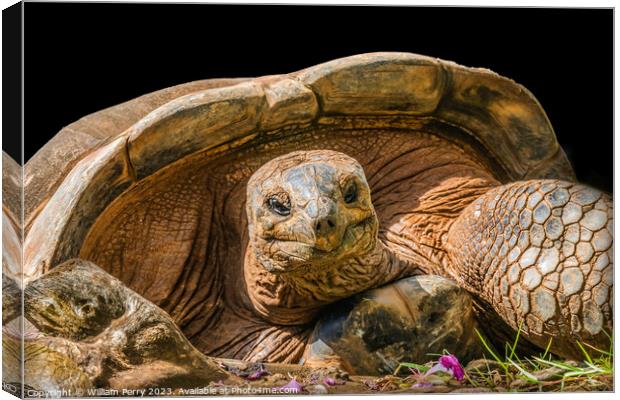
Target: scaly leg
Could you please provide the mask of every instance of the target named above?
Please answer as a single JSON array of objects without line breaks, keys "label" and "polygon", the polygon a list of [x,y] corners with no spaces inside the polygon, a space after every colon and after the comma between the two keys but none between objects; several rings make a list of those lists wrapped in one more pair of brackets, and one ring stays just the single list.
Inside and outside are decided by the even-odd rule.
[{"label": "scaly leg", "polygon": [[555,180],[532,180],[505,185],[491,190],[468,206],[450,228],[446,243],[451,265],[447,266],[449,274],[462,285],[488,302],[515,331],[520,325],[525,338],[544,348],[553,337],[551,352],[568,357],[584,357],[576,341],[607,350],[612,327],[613,275],[613,205],[609,195],[583,185]]},{"label": "scaly leg", "polygon": [[89,261],[75,259],[66,261],[27,285],[24,291],[24,316],[32,325],[36,338],[30,341],[33,348],[38,348],[37,353],[45,356],[27,358],[25,362],[26,368],[33,373],[32,386],[38,388],[83,388],[88,382],[97,388],[134,389],[154,387],[175,388],[192,388],[223,380],[236,381],[235,377],[220,368],[213,359],[204,355],[194,348],[166,312],[128,288],[121,282]]}]

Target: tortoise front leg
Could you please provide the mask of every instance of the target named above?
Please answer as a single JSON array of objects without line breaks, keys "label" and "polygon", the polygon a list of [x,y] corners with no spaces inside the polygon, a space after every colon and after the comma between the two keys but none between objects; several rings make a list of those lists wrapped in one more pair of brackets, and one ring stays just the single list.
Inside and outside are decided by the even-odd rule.
[{"label": "tortoise front leg", "polygon": [[483,298],[515,331],[520,326],[526,338],[543,348],[552,340],[551,352],[567,357],[584,357],[576,342],[584,342],[601,349],[608,349],[612,325],[613,257],[613,204],[609,195],[580,184],[551,180],[531,180],[497,187],[479,198],[466,208],[450,229],[446,245],[451,263],[448,273],[469,290]]},{"label": "tortoise front leg", "polygon": [[[36,341],[50,352],[57,353],[70,360],[73,367],[82,371],[96,388],[117,389],[167,388],[172,389],[201,387],[220,380],[236,381],[234,377],[222,370],[214,361],[194,348],[167,313],[129,289],[121,282],[88,261],[76,259],[65,262],[27,285],[24,298],[25,306],[25,318],[38,330]],[[64,365],[41,362],[31,366],[26,359],[26,367],[38,375],[63,373]],[[161,394],[173,395],[172,391]]]},{"label": "tortoise front leg", "polygon": [[390,374],[403,362],[422,363],[437,359],[437,355],[446,351],[457,355],[463,362],[483,354],[475,331],[476,324],[473,313],[471,296],[451,280],[439,276],[426,275],[406,278],[335,303],[320,319],[312,335],[303,358],[304,365],[315,367],[336,366],[356,375],[377,375]]}]

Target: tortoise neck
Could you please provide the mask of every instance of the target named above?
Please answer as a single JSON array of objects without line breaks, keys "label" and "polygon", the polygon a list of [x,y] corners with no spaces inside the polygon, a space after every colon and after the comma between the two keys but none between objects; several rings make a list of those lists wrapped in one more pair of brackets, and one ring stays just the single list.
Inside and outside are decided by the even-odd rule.
[{"label": "tortoise neck", "polygon": [[288,325],[299,325],[312,321],[321,309],[325,305],[371,288],[377,287],[401,277],[405,271],[401,261],[378,239],[375,245],[365,254],[350,258],[319,269],[308,268],[285,274],[273,274],[262,267],[257,261],[252,249],[248,246],[245,257],[244,274],[248,295],[257,314],[273,323]]}]

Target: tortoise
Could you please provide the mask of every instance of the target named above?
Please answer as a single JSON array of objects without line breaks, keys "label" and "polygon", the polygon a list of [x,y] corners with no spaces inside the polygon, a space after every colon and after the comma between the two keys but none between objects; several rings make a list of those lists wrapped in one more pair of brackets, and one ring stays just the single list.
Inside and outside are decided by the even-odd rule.
[{"label": "tortoise", "polygon": [[[288,363],[335,361],[354,371],[349,354],[358,359],[378,354],[363,334],[351,345],[360,312],[372,314],[363,323],[367,331],[378,327],[373,319],[392,309],[397,326],[417,317],[411,309],[423,287],[420,275],[444,276],[465,290],[452,290],[461,305],[474,308],[488,335],[517,330],[534,346],[546,347],[551,338],[551,351],[565,357],[581,357],[578,341],[597,347],[606,345],[612,325],[613,256],[612,201],[610,195],[576,182],[575,175],[540,104],[525,87],[485,69],[469,68],[434,58],[405,53],[371,53],[340,59],[290,74],[239,80],[200,81],[164,90],[88,116],[62,130],[24,166],[25,202],[24,280],[28,283],[74,257],[93,263],[168,313],[192,344],[205,355],[256,361]],[[366,299],[379,305],[382,312],[361,307]],[[399,345],[386,334],[384,348]],[[443,316],[455,310],[447,306]]]}]

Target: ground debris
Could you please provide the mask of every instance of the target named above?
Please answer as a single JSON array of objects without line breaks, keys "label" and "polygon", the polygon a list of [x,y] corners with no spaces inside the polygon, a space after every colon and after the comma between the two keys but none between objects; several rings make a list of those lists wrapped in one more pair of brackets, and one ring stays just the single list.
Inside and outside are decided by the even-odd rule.
[{"label": "ground debris", "polygon": [[266,369],[264,364],[260,363],[253,363],[233,365],[227,364],[223,362],[219,362],[219,366],[225,370],[237,376],[250,380],[256,380],[266,375],[272,374]]},{"label": "ground debris", "polygon": [[[536,371],[530,373],[530,379],[522,377],[514,380],[510,383],[510,388],[520,388],[535,385],[544,382],[561,380],[566,370],[558,367],[552,367]],[[565,364],[571,366],[577,366],[579,363],[572,361],[566,361]]]},{"label": "ground debris", "polygon": [[498,370],[502,368],[500,363],[496,361],[492,360],[484,359],[476,359],[469,362],[465,368],[465,371],[469,373],[471,372],[475,372],[476,370],[483,371]]},{"label": "ground debris", "polygon": [[[465,378],[460,382],[448,374],[428,375],[422,370],[414,368],[402,368],[399,375],[371,376],[350,375],[337,367],[310,367],[295,365],[284,366],[267,363],[224,363],[223,368],[247,380],[252,387],[280,388],[294,380],[302,386],[300,393],[317,395],[328,394],[430,393],[446,393],[529,392],[542,392],[606,391],[613,390],[613,375],[605,373],[585,376],[564,376],[567,370],[556,366],[551,366],[555,360],[549,359],[549,364],[529,362],[523,360],[519,365],[523,371],[508,362],[503,363],[488,359],[480,359],[469,362],[465,368]],[[563,360],[556,362],[565,368],[586,369],[590,367],[585,363]],[[254,380],[245,378],[252,374],[261,373],[261,378]]]}]

